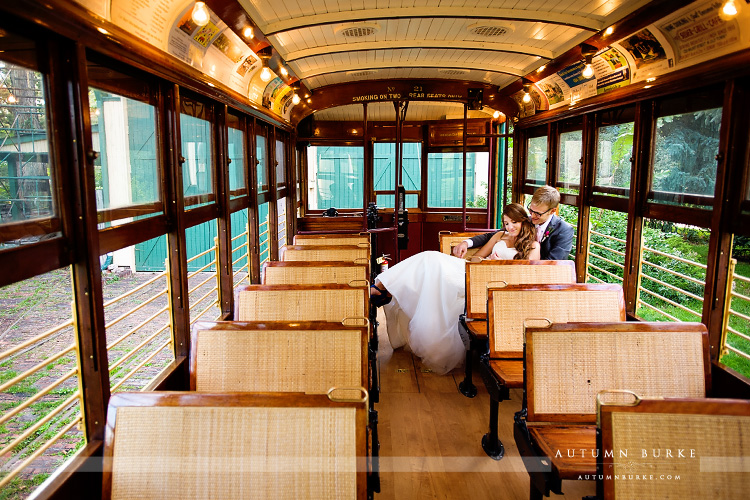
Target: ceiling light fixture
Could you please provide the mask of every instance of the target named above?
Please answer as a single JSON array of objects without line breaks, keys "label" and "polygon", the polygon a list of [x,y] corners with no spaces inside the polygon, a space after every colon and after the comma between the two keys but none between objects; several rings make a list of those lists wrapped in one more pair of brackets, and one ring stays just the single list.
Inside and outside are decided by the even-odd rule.
[{"label": "ceiling light fixture", "polygon": [[585,64],[584,70],[582,72],[582,76],[587,79],[593,78],[594,74],[594,70],[592,64],[593,56],[597,53],[597,48],[591,45],[587,44],[581,44],[581,55],[583,56]]},{"label": "ceiling light fixture", "polygon": [[543,65],[539,67],[536,71],[539,73],[540,73],[546,69],[546,65]]},{"label": "ceiling light fixture", "polygon": [[741,8],[741,3],[736,0],[727,0],[722,6],[718,12],[719,16],[722,20],[727,21],[737,16]]},{"label": "ceiling light fixture", "polygon": [[613,26],[609,26],[604,32],[605,36],[607,36],[612,35],[614,31],[614,27]]},{"label": "ceiling light fixture", "polygon": [[292,97],[292,104],[295,105],[299,104],[301,100],[299,94],[300,87],[299,84],[293,84],[292,87],[293,94]]},{"label": "ceiling light fixture", "polygon": [[496,110],[493,114],[493,119],[498,119],[500,117],[501,113],[501,112]]},{"label": "ceiling light fixture", "polygon": [[206,5],[205,2],[197,1],[194,6],[192,12],[191,16],[192,20],[196,25],[200,26],[204,26],[209,23],[210,18],[210,14]]},{"label": "ceiling light fixture", "polygon": [[268,62],[272,56],[271,52],[259,51],[257,54],[261,60],[262,64],[262,68],[260,74],[260,79],[265,83],[269,82],[272,78],[272,74],[270,69],[268,66]]},{"label": "ceiling light fixture", "polygon": [[524,79],[523,81],[522,79],[522,85],[524,94],[522,98],[523,103],[529,103],[532,99],[530,93],[532,82],[529,81]]},{"label": "ceiling light fixture", "polygon": [[285,77],[289,74],[287,69],[283,66],[281,66],[280,71],[281,75]]},{"label": "ceiling light fixture", "polygon": [[243,36],[248,39],[250,39],[254,37],[254,31],[252,27],[250,26],[248,26],[244,28],[243,32]]}]

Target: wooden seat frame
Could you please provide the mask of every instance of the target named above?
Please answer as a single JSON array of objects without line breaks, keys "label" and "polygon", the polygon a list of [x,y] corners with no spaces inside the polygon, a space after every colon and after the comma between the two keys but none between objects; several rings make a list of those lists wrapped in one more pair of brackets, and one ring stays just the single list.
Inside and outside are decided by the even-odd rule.
[{"label": "wooden seat frame", "polygon": [[[500,402],[510,399],[510,389],[523,388],[524,355],[523,350],[498,352],[494,350],[496,337],[502,337],[506,332],[502,325],[498,325],[494,315],[494,301],[503,301],[503,294],[544,291],[553,294],[583,291],[589,293],[605,292],[610,293],[615,292],[619,294],[618,308],[620,321],[626,321],[626,309],[622,286],[610,284],[570,284],[568,285],[511,285],[501,288],[488,288],[487,314],[488,322],[488,350],[480,356],[479,370],[490,397],[489,426],[488,433],[483,436],[481,443],[486,454],[497,461],[504,457],[504,447],[498,436],[498,419]],[[538,318],[530,308],[527,318],[517,318],[522,323],[528,318]]]},{"label": "wooden seat frame", "polygon": [[[514,417],[514,439],[530,478],[530,500],[540,500],[551,493],[562,494],[562,480],[588,474],[592,480],[596,472],[596,466],[590,463],[593,457],[586,456],[569,459],[565,456],[558,462],[549,453],[551,449],[594,449],[596,445],[596,411],[592,400],[592,413],[549,413],[540,415],[527,403],[534,395],[534,379],[530,369],[534,359],[533,342],[535,336],[569,331],[598,333],[613,332],[619,335],[654,334],[677,332],[700,333],[702,366],[681,366],[685,370],[679,373],[672,371],[668,375],[684,379],[688,373],[701,378],[706,393],[710,392],[710,366],[708,332],[702,323],[689,323],[622,322],[618,323],[558,323],[546,328],[526,328],[524,351],[526,362],[524,366],[524,388],[522,408]],[[638,390],[630,387],[612,387],[613,390]],[[616,363],[610,363],[612,371],[623,368]],[[651,394],[652,398],[662,395]],[[555,441],[547,442],[545,437]],[[700,370],[700,375],[696,372],[690,370]],[[569,399],[576,394],[568,394]],[[667,397],[676,395],[663,394]]]},{"label": "wooden seat frame", "polygon": [[[665,399],[661,400],[645,399],[629,404],[603,404],[599,406],[599,415],[597,427],[597,450],[615,450],[613,442],[615,428],[622,430],[623,420],[613,418],[618,414],[650,414],[657,418],[661,414],[680,415],[687,420],[692,416],[698,416],[702,418],[721,420],[725,425],[728,417],[739,417],[750,418],[750,401],[733,399]],[[597,498],[605,500],[617,500],[617,481],[612,474],[616,465],[621,464],[631,468],[634,464],[626,457],[621,457],[619,453],[606,454],[600,452],[601,460],[597,460]],[[686,425],[675,428],[682,434],[688,435],[699,431],[692,426]],[[651,450],[659,447],[647,439],[639,449]],[[740,498],[736,491],[731,492],[725,491],[721,498]],[[732,471],[728,474],[748,474],[747,470],[744,472]],[[674,474],[674,465],[668,469],[669,474]],[[736,451],[727,450],[727,455],[734,455]],[[716,471],[698,473],[715,475]],[[680,496],[680,491],[670,492],[674,495]],[[711,440],[712,436],[702,436],[702,438]],[[632,479],[626,479],[627,483],[633,483]],[[686,493],[682,485],[682,495]],[[699,477],[692,481],[700,481]],[[704,457],[694,457],[699,460]],[[651,468],[650,473],[656,472]],[[657,500],[653,498],[643,500]]]},{"label": "wooden seat frame", "polygon": [[[234,393],[208,394],[189,392],[140,392],[136,393],[119,393],[112,395],[108,406],[104,448],[104,462],[102,494],[103,499],[108,500],[112,498],[113,466],[117,432],[117,410],[124,407],[208,407],[220,413],[224,409],[232,410],[237,407],[310,408],[325,408],[346,407],[355,408],[356,431],[355,457],[366,456],[367,442],[367,406],[365,401],[333,401],[325,395],[312,395],[297,393]],[[356,475],[356,497],[363,500],[369,496],[366,470],[357,470]],[[145,450],[140,460],[146,460],[149,454]],[[295,450],[287,450],[293,454]]]},{"label": "wooden seat frame", "polygon": [[[542,266],[554,265],[559,266],[568,266],[571,278],[569,283],[575,283],[576,276],[575,271],[575,262],[567,260],[556,261],[550,260],[539,260],[535,261],[523,260],[487,260],[477,263],[467,263],[465,279],[466,285],[465,298],[466,302],[465,313],[459,317],[459,327],[465,338],[469,338],[469,348],[466,353],[465,364],[465,373],[464,380],[459,383],[459,391],[465,396],[471,398],[476,397],[477,389],[473,382],[472,375],[474,357],[485,353],[488,348],[487,325],[487,283],[480,287],[472,286],[471,279],[473,266],[501,266],[498,270],[502,272],[502,266],[523,265]],[[477,296],[470,291],[480,289],[481,293]],[[498,277],[498,281],[502,281],[502,277]],[[506,283],[510,285],[522,283]]]},{"label": "wooden seat frame", "polygon": [[[307,269],[316,268],[324,268],[333,272],[337,268],[356,268],[361,269],[361,281],[369,286],[368,265],[341,261],[269,261],[264,264],[263,280],[263,284],[267,285],[269,284],[273,285],[278,283],[268,283],[266,277],[265,269],[270,268],[285,268],[291,270],[295,270],[299,269],[302,272]],[[337,282],[337,284],[344,284],[357,285],[349,281],[347,282]],[[310,283],[311,284],[316,284],[335,283],[332,281],[324,281],[326,282]],[[297,284],[304,284],[302,283],[294,283]]]}]

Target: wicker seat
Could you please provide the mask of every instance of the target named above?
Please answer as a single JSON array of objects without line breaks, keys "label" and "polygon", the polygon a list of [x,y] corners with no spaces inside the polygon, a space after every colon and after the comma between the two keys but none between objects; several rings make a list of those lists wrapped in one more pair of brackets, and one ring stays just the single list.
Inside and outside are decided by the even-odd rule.
[{"label": "wicker seat", "polygon": [[322,395],[286,394],[200,394],[184,392],[124,393],[112,395],[108,409],[104,455],[103,499],[150,498],[200,500],[208,498],[236,499],[253,498],[317,499],[324,498],[367,498],[366,472],[358,467],[358,457],[365,456],[367,412],[366,397],[354,402],[335,402]]},{"label": "wicker seat", "polygon": [[[476,232],[456,232],[442,231],[438,233],[439,239],[439,244],[440,252],[452,255],[453,248],[465,240],[484,233]],[[479,249],[479,247],[473,247],[468,249],[465,259],[468,259],[474,255]]]},{"label": "wicker seat", "polygon": [[367,326],[345,327],[338,323],[316,322],[312,323],[266,322],[198,322],[193,327],[191,335],[190,380],[191,390],[207,392],[301,392],[313,394],[325,394],[333,387],[369,387],[368,375]]},{"label": "wicker seat", "polygon": [[[748,474],[747,458],[750,453],[750,400],[699,399],[642,400],[636,404],[601,405],[600,413],[601,450],[628,450],[627,457],[621,453],[602,454],[597,477],[597,497],[607,500],[636,498],[640,500],[659,500],[665,498],[706,498],[728,500],[746,497],[748,493]],[[650,480],[636,480],[636,475]],[[667,456],[666,450],[670,450],[672,457]],[[678,450],[685,450],[681,457]],[[645,458],[641,450],[647,450]]]},{"label": "wicker seat", "polygon": [[[561,494],[562,479],[593,479],[596,472],[596,459],[592,452],[597,449],[595,427],[597,393],[606,390],[627,390],[649,397],[698,398],[705,397],[709,383],[709,359],[708,336],[705,326],[699,323],[666,323],[621,322],[617,323],[558,323],[546,328],[532,327],[526,328],[524,397],[525,407],[517,416],[514,429],[515,440],[530,475],[530,497],[536,499],[553,492]],[[569,450],[576,450],[571,457]]]},{"label": "wicker seat", "polygon": [[504,448],[498,437],[498,404],[510,398],[509,390],[523,386],[523,334],[526,321],[532,318],[544,318],[552,322],[626,321],[626,312],[622,287],[618,285],[596,284],[569,284],[565,285],[510,285],[499,288],[490,287],[487,291],[488,297],[487,310],[489,331],[489,355],[483,356],[479,368],[490,396],[489,432],[482,438],[482,447],[489,456],[495,459],[503,458]]},{"label": "wicker seat", "polygon": [[307,235],[296,234],[293,239],[293,244],[296,245],[344,245],[348,246],[351,245],[370,244],[370,235],[367,233],[360,233],[358,234],[305,234]]},{"label": "wicker seat", "polygon": [[271,285],[286,284],[323,284],[330,283],[355,285],[368,283],[367,266],[363,264],[355,264],[347,262],[301,262],[290,261],[286,262],[270,261],[263,266],[263,284]]},{"label": "wicker seat", "polygon": [[522,284],[542,284],[575,283],[576,278],[574,262],[568,261],[487,260],[479,262],[469,262],[466,266],[466,314],[459,317],[459,326],[470,340],[470,344],[465,363],[465,378],[459,385],[460,391],[468,397],[475,397],[477,390],[472,381],[473,358],[476,353],[486,352],[487,348],[487,287],[489,283]]},{"label": "wicker seat", "polygon": [[367,286],[330,285],[249,285],[238,287],[236,291],[234,319],[238,321],[324,321],[340,323],[345,320],[351,324],[362,325],[368,316],[369,292]]},{"label": "wicker seat", "polygon": [[286,245],[281,248],[279,252],[279,260],[284,261],[323,262],[346,262],[366,265],[369,276],[370,266],[370,247],[368,243],[360,245]]}]

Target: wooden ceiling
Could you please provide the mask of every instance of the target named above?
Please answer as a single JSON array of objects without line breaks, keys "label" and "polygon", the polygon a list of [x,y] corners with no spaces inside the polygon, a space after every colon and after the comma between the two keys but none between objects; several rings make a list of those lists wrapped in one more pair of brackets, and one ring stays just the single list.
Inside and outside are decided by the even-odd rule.
[{"label": "wooden ceiling", "polygon": [[[504,88],[648,4],[649,0],[237,0],[291,71],[311,90],[353,82],[392,80],[457,80]],[[420,116],[437,119],[455,111],[433,106],[420,106]],[[393,119],[387,107],[380,106],[385,116],[369,115],[370,120]],[[330,110],[325,115],[326,119],[343,119],[351,114],[343,109],[340,117]]]}]

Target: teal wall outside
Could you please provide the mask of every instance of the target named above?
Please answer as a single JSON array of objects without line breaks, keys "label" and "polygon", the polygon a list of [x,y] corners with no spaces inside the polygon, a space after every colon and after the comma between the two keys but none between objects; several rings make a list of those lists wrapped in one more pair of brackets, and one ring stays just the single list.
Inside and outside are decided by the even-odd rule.
[{"label": "teal wall outside", "polygon": [[[166,234],[157,238],[136,245],[135,251],[136,257],[136,271],[160,272],[165,270],[165,260],[167,255]],[[215,219],[199,225],[186,229],[186,247],[188,259],[206,250],[214,245],[214,239],[217,233],[217,224]],[[188,272],[196,271],[215,259],[215,253],[211,252],[188,264]],[[207,272],[215,272],[215,265],[203,270]]]}]

